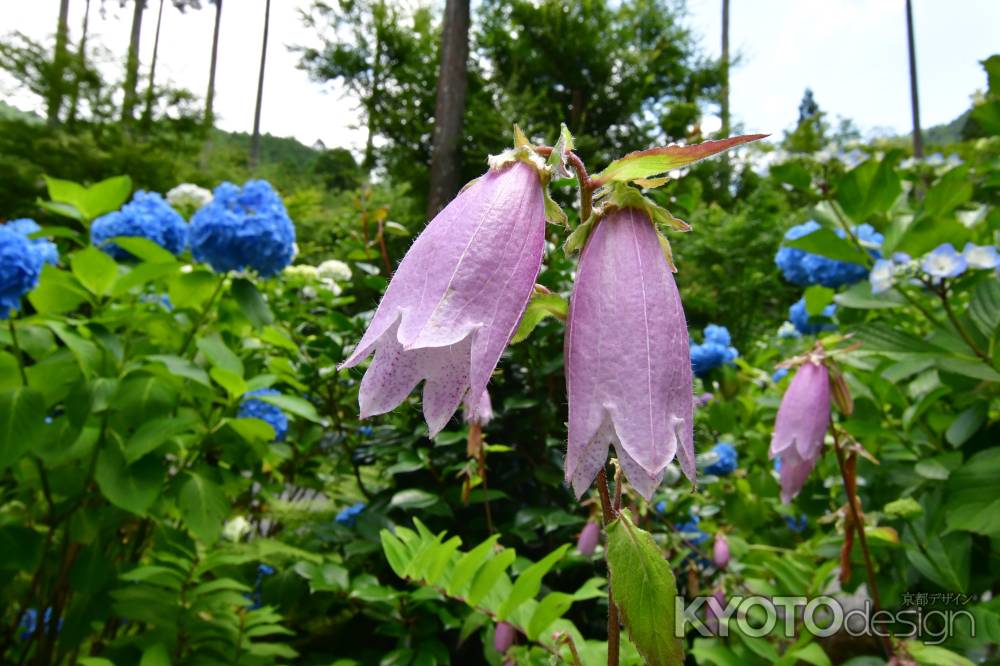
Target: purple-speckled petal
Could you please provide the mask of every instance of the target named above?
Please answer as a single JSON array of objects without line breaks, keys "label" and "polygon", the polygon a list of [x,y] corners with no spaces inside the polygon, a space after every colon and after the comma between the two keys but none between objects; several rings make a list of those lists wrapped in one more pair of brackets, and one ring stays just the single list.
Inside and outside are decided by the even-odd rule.
[{"label": "purple-speckled petal", "polygon": [[519,161],[508,167],[487,173],[457,197],[429,223],[402,260],[366,332],[352,354],[339,367],[354,367],[374,351],[375,359],[364,376],[359,397],[362,417],[386,412],[397,406],[424,379],[424,413],[432,436],[448,422],[467,392],[482,394],[523,313],[539,271],[544,247],[544,207],[541,182],[536,168]]},{"label": "purple-speckled petal", "polygon": [[570,306],[565,344],[569,421],[566,478],[580,497],[606,462],[608,445],[614,445],[623,471],[635,489],[648,499],[659,484],[667,465],[678,452],[683,471],[694,480],[693,421],[693,397],[687,328],[679,295],[650,218],[636,208],[613,211],[596,226],[582,254]]}]

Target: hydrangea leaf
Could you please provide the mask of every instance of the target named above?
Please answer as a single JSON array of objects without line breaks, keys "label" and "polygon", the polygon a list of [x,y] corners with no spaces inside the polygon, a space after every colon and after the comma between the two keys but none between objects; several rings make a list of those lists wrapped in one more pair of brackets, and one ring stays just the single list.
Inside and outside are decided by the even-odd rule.
[{"label": "hydrangea leaf", "polygon": [[868,259],[865,254],[849,241],[840,237],[830,229],[821,228],[804,236],[794,239],[787,239],[782,242],[784,246],[794,248],[839,261],[864,265]]},{"label": "hydrangea leaf", "polygon": [[117,277],[117,263],[103,252],[95,247],[91,246],[73,254],[70,259],[71,270],[77,278],[91,293],[101,296],[106,295],[111,289]]},{"label": "hydrangea leaf", "polygon": [[806,289],[804,294],[806,311],[810,316],[821,316],[825,307],[833,302],[835,293],[833,289],[819,285],[813,285]]},{"label": "hydrangea leaf", "polygon": [[680,641],[674,636],[676,584],[671,568],[650,534],[634,525],[628,511],[624,510],[607,528],[607,555],[611,587],[629,636],[649,666],[677,666],[684,663],[683,649]]},{"label": "hydrangea leaf", "polygon": [[846,173],[837,185],[836,197],[838,202],[849,217],[858,222],[862,222],[874,214],[887,212],[902,192],[901,180],[894,170],[892,158],[887,158],[880,161],[868,160]]},{"label": "hydrangea leaf", "polygon": [[0,393],[0,471],[16,463],[21,456],[40,445],[44,436],[43,427],[45,412],[45,404],[41,394],[31,389],[22,387]]},{"label": "hydrangea leaf", "polygon": [[221,535],[223,523],[229,510],[229,503],[221,487],[214,481],[199,473],[187,473],[179,492],[178,505],[185,523],[192,533],[202,542],[209,546],[215,543]]},{"label": "hydrangea leaf", "polygon": [[614,161],[592,179],[594,185],[598,186],[612,181],[625,182],[653,177],[694,163],[717,154],[735,146],[764,138],[769,135],[763,134],[730,137],[726,139],[682,146],[673,145],[634,152]]}]

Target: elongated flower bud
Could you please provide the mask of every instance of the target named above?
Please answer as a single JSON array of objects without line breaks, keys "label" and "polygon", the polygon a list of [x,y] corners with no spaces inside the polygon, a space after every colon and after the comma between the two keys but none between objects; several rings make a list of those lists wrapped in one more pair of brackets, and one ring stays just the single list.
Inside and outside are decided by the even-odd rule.
[{"label": "elongated flower bud", "polygon": [[514,332],[530,297],[540,267],[544,246],[545,219],[542,185],[538,169],[520,160],[508,165],[491,170],[455,198],[422,232],[401,262],[363,338],[341,368],[355,366],[374,351],[375,356],[362,381],[359,393],[361,418],[384,413],[397,407],[419,382],[423,381],[423,413],[432,437],[443,428],[467,393],[480,396]]},{"label": "elongated flower bud", "polygon": [[565,340],[565,361],[569,407],[569,431],[565,475],[579,497],[586,491],[606,461],[609,446],[614,445],[622,469],[633,487],[648,500],[661,481],[667,466],[677,453],[686,476],[695,479],[693,440],[693,396],[687,327],[678,291],[650,217],[636,208],[613,210],[596,225],[582,254],[569,310]]},{"label": "elongated flower bud", "polygon": [[730,554],[728,542],[723,532],[716,533],[713,545],[713,561],[717,568],[723,569],[728,565],[730,558]]},{"label": "elongated flower bud", "polygon": [[782,400],[777,416],[769,453],[770,458],[779,457],[781,462],[779,472],[782,499],[786,504],[797,495],[822,453],[825,434],[830,421],[831,411],[831,395],[828,369],[823,363],[810,360],[799,367]]},{"label": "elongated flower bud", "polygon": [[506,622],[500,622],[495,626],[494,641],[494,648],[501,654],[505,653],[509,647],[513,644],[515,633],[513,626]]},{"label": "elongated flower bud", "polygon": [[596,522],[587,522],[580,534],[578,539],[577,548],[583,556],[589,556],[593,554],[599,541],[601,528]]}]

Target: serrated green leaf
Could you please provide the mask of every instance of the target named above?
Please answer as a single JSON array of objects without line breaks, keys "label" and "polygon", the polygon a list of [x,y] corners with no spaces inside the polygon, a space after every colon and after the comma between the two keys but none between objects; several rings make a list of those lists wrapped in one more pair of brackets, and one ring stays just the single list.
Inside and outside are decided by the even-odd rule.
[{"label": "serrated green leaf", "polygon": [[684,663],[683,649],[679,640],[674,637],[676,584],[671,568],[650,534],[634,525],[626,509],[607,528],[607,557],[612,591],[629,635],[639,652],[650,666],[679,666]]},{"label": "serrated green leaf", "polygon": [[118,265],[110,256],[95,247],[91,246],[72,254],[70,258],[70,266],[75,277],[92,293],[100,296],[107,295],[110,291],[117,277]]}]

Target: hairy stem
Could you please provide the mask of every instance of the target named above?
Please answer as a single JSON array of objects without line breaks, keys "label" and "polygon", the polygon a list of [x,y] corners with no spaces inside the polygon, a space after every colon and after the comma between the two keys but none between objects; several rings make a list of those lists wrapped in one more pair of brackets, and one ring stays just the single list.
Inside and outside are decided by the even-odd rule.
[{"label": "hairy stem", "polygon": [[[619,666],[620,639],[620,623],[618,610],[614,600],[610,582],[611,574],[609,569],[608,578],[608,666]],[[605,531],[608,526],[615,518],[614,511],[608,489],[607,475],[603,467],[599,472],[596,480],[600,497]]]},{"label": "hairy stem", "polygon": [[[837,428],[831,424],[831,433],[834,439],[834,448],[845,490],[848,505],[852,520],[864,558],[868,585],[875,613],[879,612],[881,608],[881,603],[870,550],[867,543],[863,519],[858,504],[855,481],[848,475],[842,446]],[[881,643],[886,658],[892,657],[893,652],[891,639],[887,636],[883,636]]]}]

